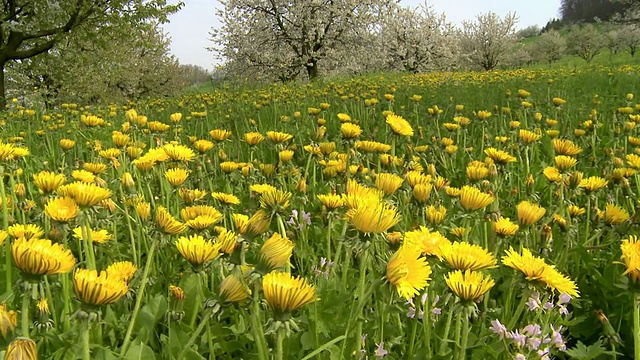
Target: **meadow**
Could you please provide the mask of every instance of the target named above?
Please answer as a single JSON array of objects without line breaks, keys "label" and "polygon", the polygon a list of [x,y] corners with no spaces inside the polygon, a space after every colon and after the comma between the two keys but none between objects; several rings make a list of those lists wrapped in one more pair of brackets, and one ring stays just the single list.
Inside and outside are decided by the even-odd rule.
[{"label": "meadow", "polygon": [[28,107],[16,99],[0,117],[0,197],[2,216],[0,274],[0,348],[6,359],[370,359],[551,359],[640,358],[640,243],[637,239],[640,180],[640,93],[640,66],[605,67],[599,66],[581,69],[543,69],[371,76],[301,84],[276,84],[259,87],[222,87],[176,98],[103,106],[67,104],[50,112]]}]

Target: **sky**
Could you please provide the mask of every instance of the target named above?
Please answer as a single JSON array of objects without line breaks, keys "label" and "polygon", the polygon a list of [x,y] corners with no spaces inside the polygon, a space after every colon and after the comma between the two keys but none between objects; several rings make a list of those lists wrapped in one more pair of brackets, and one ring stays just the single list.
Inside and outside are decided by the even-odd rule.
[{"label": "sky", "polygon": [[[209,33],[212,28],[220,25],[215,15],[215,8],[221,4],[216,0],[183,0],[185,4],[182,10],[170,17],[170,23],[164,25],[164,29],[171,39],[171,53],[177,57],[181,64],[195,64],[209,70],[213,69],[216,61],[212,52],[205,49],[212,46]],[[477,15],[491,11],[503,16],[509,12],[515,12],[519,19],[518,28],[525,28],[532,25],[538,25],[542,27],[552,18],[558,17],[558,10],[560,6],[560,0],[435,0],[431,0],[427,2],[438,13],[445,13],[448,20],[458,26],[465,20],[473,20]],[[401,0],[400,5],[414,7],[424,4],[424,0]],[[178,1],[174,0],[168,3],[175,3]]]}]

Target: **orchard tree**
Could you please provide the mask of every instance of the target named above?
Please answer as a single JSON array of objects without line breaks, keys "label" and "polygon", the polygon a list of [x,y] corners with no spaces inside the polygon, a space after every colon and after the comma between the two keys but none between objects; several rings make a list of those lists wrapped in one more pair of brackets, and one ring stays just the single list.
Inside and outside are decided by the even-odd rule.
[{"label": "orchard tree", "polygon": [[640,47],[640,26],[634,24],[632,25],[624,25],[619,31],[619,35],[621,39],[621,47],[626,48],[633,58]]},{"label": "orchard tree", "polygon": [[567,50],[567,43],[564,37],[556,30],[550,30],[543,33],[533,45],[532,53],[537,60],[545,61],[550,65],[554,62],[560,60]]},{"label": "orchard tree", "polygon": [[116,0],[104,1],[82,0],[0,0],[0,61],[0,109],[4,109],[6,105],[5,68],[9,62],[28,59],[47,52],[69,35],[81,28],[94,30],[109,24],[140,23],[150,19],[155,19],[161,22],[166,22],[169,14],[179,10],[182,4],[174,5],[166,5],[166,0]]},{"label": "orchard tree", "polygon": [[418,8],[407,8],[396,6],[394,10],[388,12],[382,20],[380,36],[381,40],[378,52],[387,56],[387,69],[415,72],[423,72],[433,70],[449,70],[455,66],[458,53],[454,27],[446,19],[445,14],[436,14],[426,2]]},{"label": "orchard tree", "polygon": [[509,13],[503,18],[492,12],[478,15],[475,21],[463,21],[463,26],[459,34],[461,55],[470,63],[475,66],[479,66],[485,70],[491,70],[495,68],[502,62],[503,62],[513,48],[516,42],[515,29],[517,22],[517,18],[515,13]]},{"label": "orchard tree", "polygon": [[604,38],[592,24],[587,24],[582,26],[575,25],[571,27],[567,40],[569,52],[583,59],[589,64],[595,56],[599,54],[605,43]]},{"label": "orchard tree", "polygon": [[352,39],[357,38],[358,32],[367,32],[376,24],[381,13],[386,10],[393,0],[219,0],[223,6],[217,14],[222,24],[221,28],[211,30],[212,40],[215,46],[210,49],[215,52],[220,59],[226,62],[228,71],[247,75],[260,74],[264,75],[275,74],[282,80],[291,80],[303,72],[310,80],[318,77],[321,62],[335,49],[350,47]]},{"label": "orchard tree", "polygon": [[59,43],[44,56],[39,56],[16,62],[9,69],[10,78],[14,81],[8,84],[8,93],[36,88],[47,104],[66,102],[113,102],[152,96],[157,97],[167,96],[177,92],[187,83],[181,74],[177,60],[169,54],[169,41],[157,23],[148,22],[139,24],[126,23],[109,25],[101,28],[92,34],[87,34],[81,29]]}]

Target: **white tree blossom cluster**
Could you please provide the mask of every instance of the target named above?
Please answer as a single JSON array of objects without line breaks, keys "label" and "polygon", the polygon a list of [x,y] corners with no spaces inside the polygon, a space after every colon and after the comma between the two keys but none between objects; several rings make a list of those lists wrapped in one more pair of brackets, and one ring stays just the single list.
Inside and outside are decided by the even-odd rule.
[{"label": "white tree blossom cluster", "polygon": [[516,17],[510,13],[504,20],[492,13],[478,17],[477,21],[464,24],[463,29],[457,29],[447,21],[445,15],[436,13],[427,3],[415,8],[402,7],[394,0],[219,0],[223,7],[217,12],[223,26],[212,30],[212,50],[224,65],[226,73],[250,79],[262,78],[288,81],[299,78],[313,79],[321,74],[337,73],[350,74],[377,71],[400,71],[419,72],[454,69],[461,65],[475,65],[490,69],[498,66],[515,40]]}]

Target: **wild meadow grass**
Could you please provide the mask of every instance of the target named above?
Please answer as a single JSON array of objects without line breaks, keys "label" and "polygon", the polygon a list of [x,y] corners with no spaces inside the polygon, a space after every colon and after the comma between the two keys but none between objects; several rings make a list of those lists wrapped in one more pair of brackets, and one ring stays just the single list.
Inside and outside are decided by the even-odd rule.
[{"label": "wild meadow grass", "polygon": [[0,347],[7,358],[82,359],[230,359],[427,359],[461,359],[638,358],[640,343],[638,209],[640,155],[640,109],[635,92],[640,86],[639,67],[501,71],[481,73],[437,73],[422,75],[380,75],[300,85],[271,85],[259,88],[225,88],[181,97],[107,106],[65,105],[45,112],[14,101],[1,115],[0,178],[2,220],[0,270]]}]

